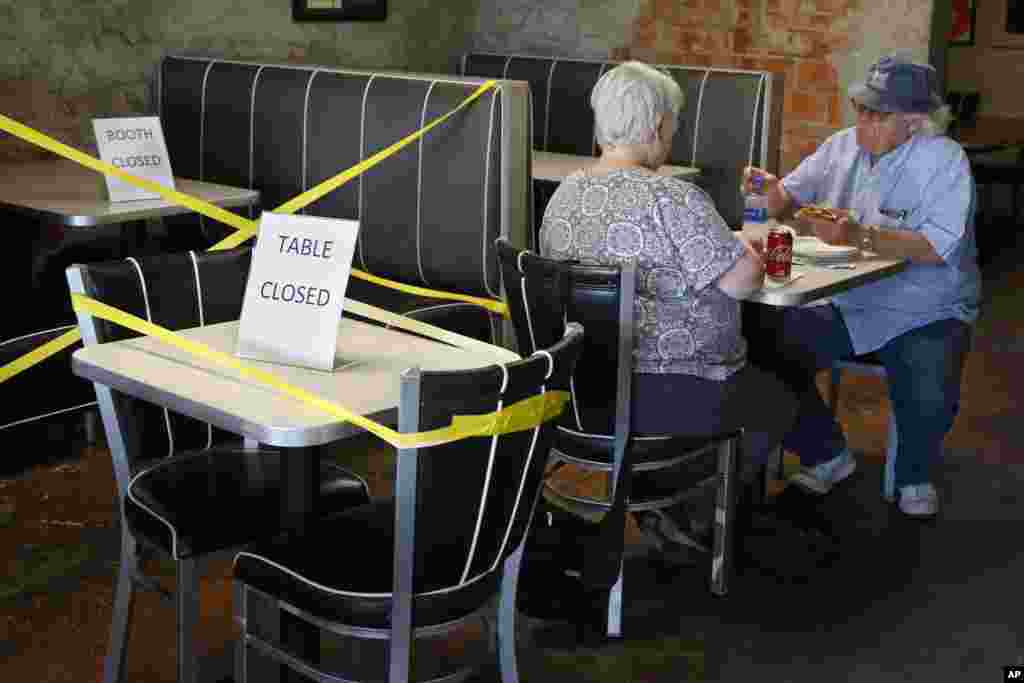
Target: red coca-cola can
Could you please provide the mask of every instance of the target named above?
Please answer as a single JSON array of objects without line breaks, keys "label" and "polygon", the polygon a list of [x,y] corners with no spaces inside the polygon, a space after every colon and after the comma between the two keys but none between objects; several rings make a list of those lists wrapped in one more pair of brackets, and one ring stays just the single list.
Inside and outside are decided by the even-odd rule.
[{"label": "red coca-cola can", "polygon": [[764,256],[766,276],[776,280],[788,280],[791,274],[793,243],[793,235],[789,230],[773,227],[768,230],[765,246]]}]

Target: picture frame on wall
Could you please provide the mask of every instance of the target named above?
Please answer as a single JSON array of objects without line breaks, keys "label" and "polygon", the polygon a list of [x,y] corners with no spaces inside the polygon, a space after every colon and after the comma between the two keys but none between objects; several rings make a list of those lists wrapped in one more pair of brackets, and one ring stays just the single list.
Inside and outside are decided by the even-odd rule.
[{"label": "picture frame on wall", "polygon": [[965,45],[975,45],[976,15],[975,0],[952,0],[952,20],[948,43],[952,46]]},{"label": "picture frame on wall", "polygon": [[995,47],[1024,49],[1024,3],[1020,3],[1015,0],[994,0],[995,7],[993,11],[998,19],[992,31],[992,46]]},{"label": "picture frame on wall", "polygon": [[382,21],[386,19],[386,0],[292,0],[292,13],[294,21]]}]

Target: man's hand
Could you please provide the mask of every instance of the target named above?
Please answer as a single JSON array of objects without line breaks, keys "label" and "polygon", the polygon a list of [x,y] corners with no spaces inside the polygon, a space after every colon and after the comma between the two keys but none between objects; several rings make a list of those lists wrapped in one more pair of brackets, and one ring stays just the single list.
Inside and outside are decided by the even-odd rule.
[{"label": "man's hand", "polygon": [[[749,166],[744,168],[741,181],[741,193],[748,193],[752,191],[756,191],[766,195],[771,188],[775,187],[779,181],[778,177],[762,169],[755,167]],[[760,187],[754,188],[755,177],[759,183],[761,183]]]},{"label": "man's hand", "polygon": [[749,166],[743,169],[740,186],[741,193],[755,192],[763,194],[767,201],[768,216],[771,218],[782,219],[789,214],[793,207],[793,202],[785,190],[784,186],[779,177],[761,168]]},{"label": "man's hand", "polygon": [[796,212],[794,219],[800,234],[813,234],[824,242],[834,245],[854,245],[858,243],[862,232],[860,224],[855,221],[850,210],[842,209],[834,209],[820,210],[815,207],[806,207]]},{"label": "man's hand", "polygon": [[854,245],[861,233],[860,225],[853,220],[848,214],[842,214],[838,221],[823,220],[810,218],[806,220],[811,224],[814,234],[822,241],[832,245]]}]

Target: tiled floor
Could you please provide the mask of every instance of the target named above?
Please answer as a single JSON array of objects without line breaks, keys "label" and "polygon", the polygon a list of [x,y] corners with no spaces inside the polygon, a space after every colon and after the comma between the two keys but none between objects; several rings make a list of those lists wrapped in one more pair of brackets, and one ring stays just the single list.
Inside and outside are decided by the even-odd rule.
[{"label": "tiled floor", "polygon": [[[5,450],[28,448],[50,463],[0,480],[0,679],[7,681],[98,681],[105,651],[118,546],[113,479],[106,449],[56,438],[44,445],[23,445],[3,434]],[[651,594],[639,590],[626,615],[633,635],[625,641],[594,650],[571,650],[558,645],[558,629],[542,631],[536,647],[524,659],[523,680],[594,681],[661,681],[700,680],[706,662],[710,681],[725,661],[746,662],[753,676],[759,662],[771,662],[769,677],[743,680],[805,680],[796,672],[812,670],[824,653],[808,652],[808,646],[821,647],[822,639],[809,636],[771,637],[743,607],[754,586],[770,586],[752,580],[725,600],[710,601],[697,580],[684,572],[675,577],[650,577]],[[993,479],[1007,466],[1024,465],[1020,405],[1024,404],[1024,375],[1019,368],[1024,348],[1024,313],[1019,292],[1024,284],[1024,269],[1018,269],[1011,253],[987,271],[986,306],[965,371],[962,411],[947,441],[950,503],[957,519],[944,520],[950,539],[978,544],[994,526],[969,526],[971,512],[983,521],[1000,514],[999,534],[1019,534],[1024,512],[1016,503],[1016,490],[986,488],[990,470],[975,465],[990,465]],[[128,680],[150,683],[174,680],[173,608],[154,594],[142,592],[138,598],[128,664]],[[883,382],[869,378],[845,379],[840,412],[854,450],[876,467],[863,477],[875,477],[883,454],[888,407]],[[213,562],[202,585],[202,641],[211,681],[229,675],[232,628],[230,620],[229,559]],[[860,626],[879,629],[873,645],[861,638],[855,651],[835,642],[830,656],[842,661],[847,673],[833,680],[867,681],[890,680],[866,663],[884,659],[903,646],[915,648],[913,662],[928,648],[956,648],[951,642],[885,641],[889,621],[912,618],[896,610]],[[965,637],[973,644],[964,657],[985,658],[985,639],[1004,656],[1015,647],[1024,657],[1024,640],[1007,636],[1008,615],[997,605],[971,604],[970,593],[962,592],[955,605],[934,612],[939,628],[955,617],[954,606],[970,610],[974,631]],[[857,495],[871,501],[860,514],[876,523],[865,549],[888,547],[894,537],[872,481],[858,484]],[[376,494],[385,494],[389,485],[389,457],[367,440],[368,450],[352,455],[356,467],[367,473]],[[798,615],[810,610],[799,598],[822,595],[812,591],[786,604],[768,603],[768,608]],[[915,619],[928,621],[927,601],[893,598],[893,605],[910,604]],[[863,563],[865,581],[886,559],[875,556],[843,561]],[[173,568],[162,565],[155,570],[171,582]],[[911,579],[895,595],[911,595]],[[993,581],[1011,581],[993,568]],[[979,545],[973,556],[988,557]],[[891,680],[933,680],[908,676]],[[992,560],[1005,566],[1010,557]],[[828,619],[828,611],[813,618]]]}]

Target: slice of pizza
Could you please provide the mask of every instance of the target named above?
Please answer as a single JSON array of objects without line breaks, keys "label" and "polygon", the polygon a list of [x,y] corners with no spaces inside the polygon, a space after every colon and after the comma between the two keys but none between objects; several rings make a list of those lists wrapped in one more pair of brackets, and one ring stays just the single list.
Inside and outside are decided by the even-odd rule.
[{"label": "slice of pizza", "polygon": [[838,221],[842,218],[842,214],[826,207],[810,206],[804,206],[795,213],[795,217],[799,219],[809,218],[807,219],[824,220],[834,222]]}]

